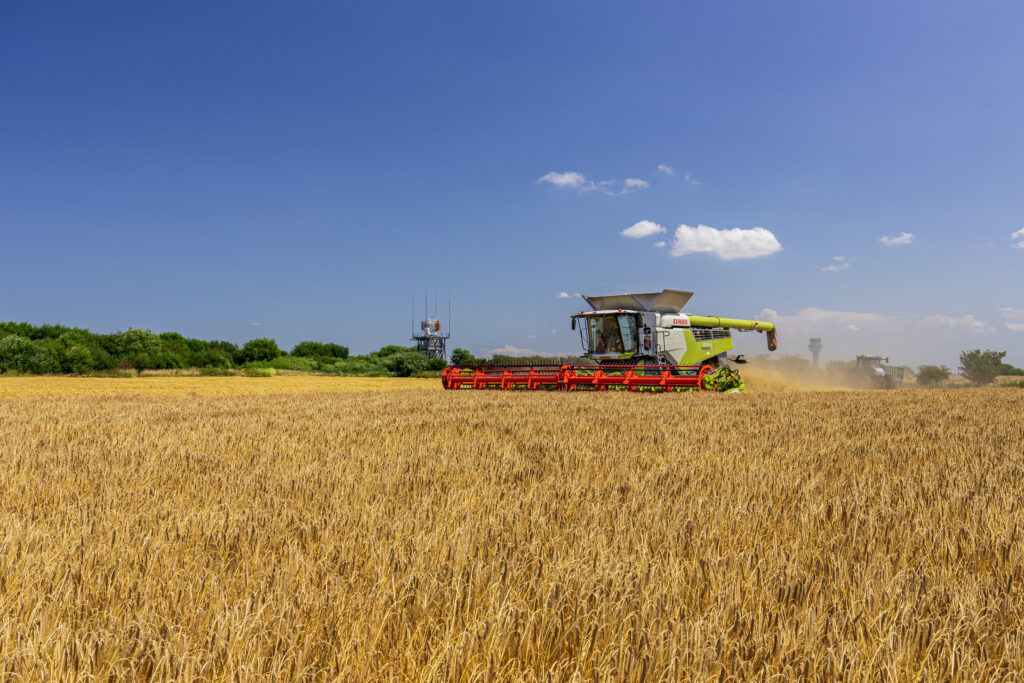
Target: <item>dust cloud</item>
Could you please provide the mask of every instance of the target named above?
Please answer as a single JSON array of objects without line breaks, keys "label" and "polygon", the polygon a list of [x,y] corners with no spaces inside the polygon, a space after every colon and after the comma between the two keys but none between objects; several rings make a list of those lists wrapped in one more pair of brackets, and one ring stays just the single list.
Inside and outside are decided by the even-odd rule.
[{"label": "dust cloud", "polygon": [[784,357],[776,361],[759,356],[737,367],[744,381],[747,391],[751,393],[771,393],[813,391],[831,391],[857,389],[856,382],[850,375],[850,369],[847,364],[830,363],[824,368],[815,370],[807,360],[794,357]]}]

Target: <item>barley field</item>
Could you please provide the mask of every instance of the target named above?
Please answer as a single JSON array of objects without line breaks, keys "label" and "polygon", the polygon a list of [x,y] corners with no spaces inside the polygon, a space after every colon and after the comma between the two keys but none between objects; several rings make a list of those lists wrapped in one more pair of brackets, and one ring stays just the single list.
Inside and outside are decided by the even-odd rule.
[{"label": "barley field", "polygon": [[102,385],[0,379],[0,680],[761,680],[803,677],[825,680],[1017,680],[1024,669],[1024,391],[1006,389],[945,391],[756,393],[743,396],[698,394],[447,392],[403,382],[364,390],[266,384],[282,378],[191,378],[201,385],[183,390],[132,390]]}]

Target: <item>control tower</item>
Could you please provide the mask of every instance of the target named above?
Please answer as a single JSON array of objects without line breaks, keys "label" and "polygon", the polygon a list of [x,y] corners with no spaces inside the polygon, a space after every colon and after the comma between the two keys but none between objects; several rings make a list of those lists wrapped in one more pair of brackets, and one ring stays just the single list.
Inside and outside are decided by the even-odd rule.
[{"label": "control tower", "polygon": [[416,350],[421,353],[428,359],[436,359],[447,360],[446,344],[451,335],[446,331],[442,331],[442,325],[436,314],[436,301],[435,303],[435,316],[430,316],[425,302],[425,319],[421,320],[418,333],[414,329],[411,339],[416,342]]},{"label": "control tower", "polygon": [[819,355],[823,347],[821,338],[810,338],[809,349],[812,354],[812,364],[815,369],[819,369]]}]

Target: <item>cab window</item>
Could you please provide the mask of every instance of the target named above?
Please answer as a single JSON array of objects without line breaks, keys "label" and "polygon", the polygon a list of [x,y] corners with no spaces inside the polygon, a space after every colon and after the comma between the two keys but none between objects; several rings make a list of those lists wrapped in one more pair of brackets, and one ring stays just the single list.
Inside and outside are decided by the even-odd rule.
[{"label": "cab window", "polygon": [[589,339],[585,340],[590,352],[596,354],[618,354],[636,351],[637,326],[635,316],[626,314],[595,317],[587,318],[587,330]]}]

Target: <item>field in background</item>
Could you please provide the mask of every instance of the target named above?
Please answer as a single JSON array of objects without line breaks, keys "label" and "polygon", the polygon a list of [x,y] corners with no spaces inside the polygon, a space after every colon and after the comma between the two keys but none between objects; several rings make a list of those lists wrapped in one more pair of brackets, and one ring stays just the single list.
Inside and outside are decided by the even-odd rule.
[{"label": "field in background", "polygon": [[[356,380],[289,378],[196,378],[205,387],[231,387],[232,396],[178,395],[9,396],[0,398],[0,669],[7,677],[311,678],[438,680],[584,678],[644,679],[815,675],[823,679],[940,678],[971,680],[1009,675],[1024,668],[1024,514],[1019,488],[1024,475],[1024,392],[1011,390],[669,395],[464,392],[423,391],[308,392]],[[293,391],[302,381],[308,393],[250,394],[251,386]],[[158,385],[142,380],[109,379],[112,387]],[[414,386],[389,378],[384,386]]]},{"label": "field in background", "polygon": [[440,379],[343,377],[308,375],[285,375],[269,377],[245,377],[154,376],[115,378],[56,376],[0,377],[0,397],[48,395],[88,395],[117,394],[222,396],[227,395],[369,391],[417,388],[422,389],[441,389]]}]

